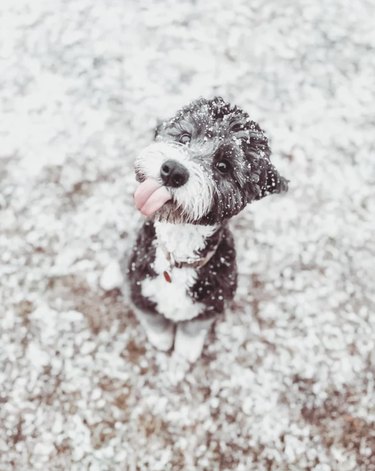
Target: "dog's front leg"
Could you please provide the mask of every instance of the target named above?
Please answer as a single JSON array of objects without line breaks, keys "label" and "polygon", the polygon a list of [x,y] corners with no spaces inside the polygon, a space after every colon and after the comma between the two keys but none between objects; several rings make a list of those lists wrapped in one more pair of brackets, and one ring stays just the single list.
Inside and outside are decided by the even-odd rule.
[{"label": "dog's front leg", "polygon": [[213,317],[208,319],[194,319],[190,321],[184,321],[177,324],[174,348],[175,353],[192,363],[196,361],[201,355],[206,337],[214,321]]},{"label": "dog's front leg", "polygon": [[135,313],[143,328],[150,343],[159,350],[163,351],[167,351],[172,348],[174,339],[174,326],[172,322],[168,320],[160,314],[150,313],[136,309],[135,308]]}]

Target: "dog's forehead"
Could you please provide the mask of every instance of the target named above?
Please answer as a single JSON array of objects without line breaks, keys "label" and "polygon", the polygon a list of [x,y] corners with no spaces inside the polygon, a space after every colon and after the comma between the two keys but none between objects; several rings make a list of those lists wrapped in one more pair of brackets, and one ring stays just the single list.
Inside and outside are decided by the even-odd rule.
[{"label": "dog's forehead", "polygon": [[157,130],[157,140],[178,141],[185,133],[190,135],[191,139],[188,148],[190,155],[210,156],[214,155],[218,149],[232,147],[231,158],[242,158],[253,155],[244,150],[257,147],[258,156],[267,143],[267,139],[263,131],[257,123],[250,118],[248,114],[238,107],[231,105],[219,97],[212,100],[200,99],[181,109],[171,118],[163,123]]},{"label": "dog's forehead", "polygon": [[243,115],[243,113],[236,111],[222,115],[217,112],[217,110],[208,104],[206,104],[187,110],[180,110],[169,122],[170,125],[184,124],[185,123],[195,127],[204,132],[210,133],[227,130],[236,124],[245,123],[247,117]]},{"label": "dog's forehead", "polygon": [[222,141],[224,139],[235,139],[246,140],[249,144],[251,138],[256,137],[259,133],[263,135],[263,132],[255,122],[251,120],[248,114],[236,106],[232,107],[225,102],[203,101],[185,108],[179,111],[168,121],[164,124],[164,130],[168,132],[170,130],[178,132],[185,131],[191,134],[195,137],[217,138]]}]

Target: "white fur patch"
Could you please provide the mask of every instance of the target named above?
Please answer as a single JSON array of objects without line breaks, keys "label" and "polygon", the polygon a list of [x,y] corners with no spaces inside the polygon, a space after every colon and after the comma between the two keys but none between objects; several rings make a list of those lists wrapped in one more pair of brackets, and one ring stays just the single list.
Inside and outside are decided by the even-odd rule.
[{"label": "white fur patch", "polygon": [[[193,319],[203,312],[205,305],[195,302],[187,292],[195,283],[197,276],[197,270],[189,267],[177,268],[171,268],[163,249],[159,245],[156,250],[154,267],[157,277],[150,279],[145,279],[142,283],[142,295],[156,303],[158,312],[174,321],[180,321]],[[158,242],[171,254],[176,262],[191,261],[199,257],[196,252],[205,246],[206,238],[212,235],[217,229],[213,226],[198,226],[187,224],[175,224],[156,222],[155,226]],[[166,270],[171,277],[172,283],[167,282],[163,274]]]},{"label": "white fur patch", "polygon": [[204,346],[205,340],[208,330],[210,326],[205,329],[198,330],[195,335],[190,335],[183,331],[178,325],[175,337],[174,348],[174,352],[178,355],[184,358],[192,363],[196,361],[201,355]]},{"label": "white fur patch", "polygon": [[170,253],[171,253],[175,261],[192,261],[198,258],[197,252],[205,247],[207,238],[211,237],[217,229],[217,226],[208,226],[188,224],[176,224],[161,222],[154,222],[158,242]]}]

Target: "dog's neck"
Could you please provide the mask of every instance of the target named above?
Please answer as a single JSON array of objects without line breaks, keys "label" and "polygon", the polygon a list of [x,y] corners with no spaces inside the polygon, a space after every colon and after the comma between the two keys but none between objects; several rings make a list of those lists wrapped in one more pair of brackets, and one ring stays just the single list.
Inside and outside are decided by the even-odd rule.
[{"label": "dog's neck", "polygon": [[184,263],[193,264],[205,259],[212,251],[216,249],[220,239],[220,225],[211,226],[188,224],[176,224],[164,222],[154,222],[158,244],[166,254],[166,256],[171,258],[175,263]]}]

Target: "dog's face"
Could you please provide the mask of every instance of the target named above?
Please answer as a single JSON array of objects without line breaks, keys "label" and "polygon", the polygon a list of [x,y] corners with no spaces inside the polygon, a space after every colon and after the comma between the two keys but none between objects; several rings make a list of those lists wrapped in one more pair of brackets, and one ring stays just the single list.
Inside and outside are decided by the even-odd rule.
[{"label": "dog's face", "polygon": [[240,212],[250,202],[270,194],[287,190],[287,181],[280,176],[269,160],[271,152],[265,134],[255,122],[250,120],[249,116],[239,108],[230,105],[219,97],[212,100],[199,99],[181,110],[170,120],[162,123],[155,132],[155,142],[141,152],[136,161],[135,167],[137,180],[141,183],[135,194],[136,206],[147,216],[153,215],[155,219],[172,222],[182,222],[200,224],[219,224]]}]

